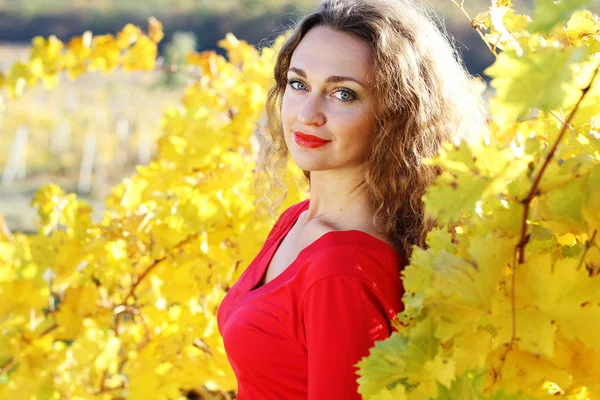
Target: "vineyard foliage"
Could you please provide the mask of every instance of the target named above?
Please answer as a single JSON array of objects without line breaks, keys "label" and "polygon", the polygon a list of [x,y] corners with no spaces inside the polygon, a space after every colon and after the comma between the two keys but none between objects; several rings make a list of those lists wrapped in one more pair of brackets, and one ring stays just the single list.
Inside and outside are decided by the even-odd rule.
[{"label": "vineyard foliage", "polygon": [[[228,362],[216,324],[216,307],[259,249],[273,220],[256,214],[253,202],[261,192],[252,185],[259,145],[254,134],[262,113],[272,70],[274,50],[266,47],[262,52],[230,35],[219,44],[227,50],[229,61],[212,51],[188,56],[187,65],[200,70],[202,78],[187,87],[179,107],[168,110],[162,120],[164,135],[158,140],[158,155],[148,166],[138,166],[137,173],[114,188],[106,200],[106,210],[102,222],[92,222],[90,206],[52,184],[42,187],[31,202],[40,216],[38,235],[25,235],[4,230],[0,234],[0,291],[3,301],[0,310],[2,337],[0,341],[0,399],[58,398],[176,398],[194,389],[205,397],[224,398],[236,390],[236,379]],[[162,36],[159,22],[151,20],[148,34],[129,24],[117,35],[92,36],[90,32],[72,40],[65,48],[56,38],[34,38],[30,63],[16,63],[3,80],[9,97],[16,97],[40,80],[49,87],[57,83],[63,70],[72,80],[87,70],[99,69],[107,73],[118,67],[130,70],[154,69],[157,42]],[[297,176],[289,175],[289,196],[281,208],[304,197],[296,187]]]},{"label": "vineyard foliage", "polygon": [[[560,397],[579,400],[600,398],[600,238],[600,77],[600,22],[585,0],[540,1],[532,17],[515,13],[509,0],[494,0],[491,7],[471,21],[498,59],[487,71],[496,93],[490,104],[490,134],[470,143],[448,143],[437,157],[425,161],[445,169],[424,197],[427,215],[437,218],[440,225],[428,235],[428,249],[417,248],[402,275],[406,290],[400,324],[390,338],[376,343],[369,356],[359,362],[359,391],[365,399],[539,399]],[[236,391],[236,380],[226,358],[216,324],[216,307],[259,249],[273,220],[256,214],[253,202],[263,191],[252,186],[260,144],[256,134],[271,80],[274,55],[281,39],[260,51],[229,34],[218,44],[227,51],[227,59],[212,51],[187,56],[187,65],[200,71],[201,78],[186,87],[180,106],[165,112],[157,157],[111,191],[102,222],[92,222],[90,206],[52,184],[42,187],[31,202],[40,215],[39,232],[32,236],[0,230],[0,328],[0,398],[179,398],[194,389],[206,398],[226,398]],[[162,35],[159,21],[151,20],[147,34],[131,24],[116,36],[93,36],[89,31],[65,46],[54,37],[34,39],[29,63],[17,63],[0,80],[10,97],[16,97],[40,80],[48,86],[56,85],[62,72],[72,79],[89,70],[147,70],[155,68],[156,46]],[[307,196],[292,165],[286,177],[288,195],[281,209]]]},{"label": "vineyard foliage", "polygon": [[402,273],[405,288],[403,322],[389,340],[376,343],[369,357],[360,361],[360,392],[367,399],[538,399],[562,397],[570,399],[600,399],[600,234],[600,79],[596,77],[600,63],[600,24],[597,14],[577,8],[591,3],[584,1],[539,1],[533,17],[516,13],[509,0],[494,0],[491,8],[471,20],[497,59],[486,71],[496,92],[490,103],[490,135],[472,144],[458,143],[447,144],[439,155],[425,162],[443,167],[445,171],[427,191],[424,199],[428,215],[437,218],[441,225],[428,234],[428,249],[415,248],[410,264]]}]

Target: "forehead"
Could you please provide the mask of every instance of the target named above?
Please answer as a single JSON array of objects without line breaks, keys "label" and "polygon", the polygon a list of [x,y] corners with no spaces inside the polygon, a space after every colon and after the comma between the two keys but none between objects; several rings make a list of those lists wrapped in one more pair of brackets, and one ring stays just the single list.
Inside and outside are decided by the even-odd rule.
[{"label": "forehead", "polygon": [[372,68],[371,49],[365,42],[346,33],[340,32],[327,27],[316,26],[307,32],[294,51],[291,58],[290,66],[302,69],[306,72],[309,79],[324,78],[331,75],[351,76],[365,82],[367,81]]}]

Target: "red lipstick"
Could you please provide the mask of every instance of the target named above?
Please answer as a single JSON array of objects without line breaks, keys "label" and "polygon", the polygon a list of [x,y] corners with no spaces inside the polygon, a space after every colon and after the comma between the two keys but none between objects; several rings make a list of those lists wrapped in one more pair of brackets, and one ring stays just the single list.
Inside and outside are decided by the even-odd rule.
[{"label": "red lipstick", "polygon": [[297,131],[293,132],[294,139],[297,144],[302,147],[309,148],[315,148],[320,147],[326,144],[330,141],[319,138],[315,136],[304,133]]}]

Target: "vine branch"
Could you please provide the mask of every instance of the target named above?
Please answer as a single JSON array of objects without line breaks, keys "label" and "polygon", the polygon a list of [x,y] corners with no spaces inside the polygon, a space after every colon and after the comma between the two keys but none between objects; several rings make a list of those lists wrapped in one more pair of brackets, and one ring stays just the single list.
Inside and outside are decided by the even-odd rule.
[{"label": "vine branch", "polygon": [[593,245],[595,240],[596,235],[598,231],[596,230],[595,229],[592,235],[588,241],[586,241],[585,248],[585,250],[584,250],[577,268],[577,270],[580,270],[583,265],[585,261],[585,257],[586,257],[589,250]]},{"label": "vine branch", "polygon": [[496,57],[498,56],[497,52],[495,50],[485,38],[484,34],[482,33],[480,29],[473,24],[473,20],[465,9],[464,6],[464,0],[461,1],[460,4],[455,0],[449,0],[452,2],[458,7],[469,20],[471,22],[471,26],[475,29],[492,54]]},{"label": "vine branch", "polygon": [[518,254],[518,264],[523,264],[525,261],[525,247],[529,240],[529,236],[527,233],[527,219],[529,215],[531,202],[537,194],[538,188],[542,177],[548,166],[552,160],[556,151],[564,136],[570,123],[586,95],[589,91],[597,75],[600,68],[600,64],[596,66],[596,67],[588,85],[582,90],[582,94],[568,117],[564,122],[557,138],[550,151],[546,157],[542,166],[535,177],[534,181],[526,197],[521,202],[524,206],[524,211],[521,222],[521,230],[520,239],[516,247],[516,250]]}]

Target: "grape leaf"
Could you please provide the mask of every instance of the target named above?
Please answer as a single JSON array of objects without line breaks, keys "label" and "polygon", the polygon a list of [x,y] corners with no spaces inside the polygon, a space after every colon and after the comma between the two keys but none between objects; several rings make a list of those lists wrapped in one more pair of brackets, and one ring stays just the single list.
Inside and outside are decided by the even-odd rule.
[{"label": "grape leaf", "polygon": [[571,65],[587,58],[588,52],[581,48],[571,48],[563,49],[551,47],[545,47],[534,50],[526,50],[522,56],[513,51],[501,52],[493,64],[484,71],[488,76],[492,77],[491,86],[497,90],[496,95],[490,102],[490,111],[494,119],[502,124],[527,116],[530,109],[537,108],[546,111],[560,108],[567,104],[573,104],[574,100],[580,95],[580,90],[572,85],[573,75]]},{"label": "grape leaf", "polygon": [[434,400],[523,400],[533,400],[531,397],[520,393],[508,394],[503,391],[499,391],[489,396],[482,395],[483,385],[484,379],[487,372],[485,368],[482,368],[468,371],[457,377],[452,383],[452,387],[448,388],[438,384],[438,395]]},{"label": "grape leaf", "polygon": [[559,23],[567,21],[575,10],[582,7],[587,7],[598,4],[598,0],[562,0],[558,1],[550,0],[536,0],[533,22],[529,28],[530,32],[538,32],[543,34],[547,34]]}]

